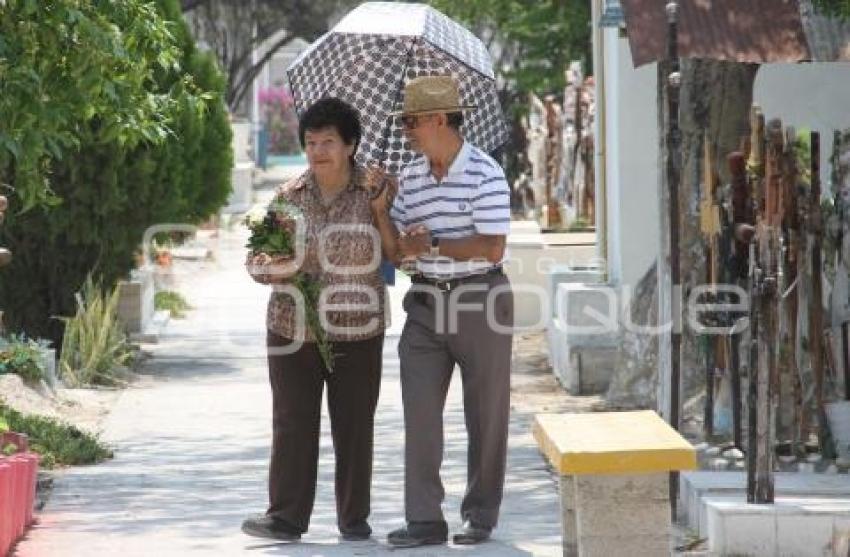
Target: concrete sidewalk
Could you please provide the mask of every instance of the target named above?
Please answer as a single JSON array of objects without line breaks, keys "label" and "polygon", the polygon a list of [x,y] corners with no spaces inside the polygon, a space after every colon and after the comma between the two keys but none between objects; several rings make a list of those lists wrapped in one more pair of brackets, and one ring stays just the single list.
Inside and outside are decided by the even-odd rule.
[{"label": "concrete sidewalk", "polygon": [[[405,284],[393,288],[393,324],[385,346],[384,373],[376,424],[371,523],[375,533],[372,542],[343,543],[337,537],[333,491],[333,458],[326,412],[323,417],[318,493],[310,530],[299,544],[278,544],[244,536],[240,531],[241,519],[265,510],[271,412],[264,344],[264,309],[268,294],[266,287],[254,284],[243,270],[245,232],[221,233],[213,248],[216,261],[179,266],[178,284],[194,308],[185,320],[172,320],[159,344],[148,347],[154,356],[143,365],[142,379],[123,393],[106,423],[103,438],[115,448],[115,459],[96,466],[72,468],[57,475],[54,491],[38,523],[18,547],[16,555],[38,557],[116,555],[122,557],[208,555],[376,555],[392,551],[385,543],[386,533],[403,524],[403,426],[396,345],[404,316],[399,303]],[[521,410],[513,413],[506,493],[500,525],[491,542],[476,547],[436,546],[406,551],[418,555],[485,555],[490,556],[561,555],[557,485],[540,456],[530,434],[531,411]],[[459,506],[466,480],[466,438],[458,377],[455,373],[445,414],[446,448],[443,473],[447,494],[444,510],[451,529],[460,526]]]}]

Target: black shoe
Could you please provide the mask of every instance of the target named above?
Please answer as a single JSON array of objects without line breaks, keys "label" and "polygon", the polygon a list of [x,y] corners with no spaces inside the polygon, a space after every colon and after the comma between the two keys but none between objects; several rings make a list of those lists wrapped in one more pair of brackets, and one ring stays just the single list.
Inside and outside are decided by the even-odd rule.
[{"label": "black shoe", "polygon": [[370,539],[372,530],[369,524],[365,520],[356,523],[350,526],[344,527],[340,526],[339,529],[343,540],[348,541],[362,541]]},{"label": "black shoe", "polygon": [[268,515],[247,519],[243,521],[241,529],[245,534],[257,537],[267,538],[284,541],[298,541],[301,537],[301,530],[285,521]]},{"label": "black shoe", "polygon": [[448,539],[448,528],[446,522],[442,521],[436,521],[432,522],[409,522],[406,527],[395,530],[388,534],[387,540],[390,545],[401,548],[409,548],[427,545],[436,545],[446,543]]},{"label": "black shoe", "polygon": [[472,521],[467,520],[464,523],[461,530],[453,536],[453,543],[457,545],[470,545],[480,543],[489,539],[491,534],[492,528],[474,524]]}]

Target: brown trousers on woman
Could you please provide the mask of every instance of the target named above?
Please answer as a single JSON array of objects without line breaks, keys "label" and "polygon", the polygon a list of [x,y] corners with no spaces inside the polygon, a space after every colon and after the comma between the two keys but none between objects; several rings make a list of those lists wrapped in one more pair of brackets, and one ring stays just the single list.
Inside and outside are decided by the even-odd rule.
[{"label": "brown trousers on woman", "polygon": [[324,384],[328,385],[328,404],[336,463],[335,485],[338,526],[343,529],[366,520],[370,512],[370,493],[372,468],[374,415],[380,390],[383,334],[366,340],[332,343],[335,357],[333,374],[328,374],[314,343],[305,343],[291,354],[275,354],[273,348],[288,346],[293,342],[268,331],[267,342],[270,380],[273,398],[273,437],[269,479],[269,507],[267,513],[283,520],[305,532],[308,528],[316,490],[322,396]]}]

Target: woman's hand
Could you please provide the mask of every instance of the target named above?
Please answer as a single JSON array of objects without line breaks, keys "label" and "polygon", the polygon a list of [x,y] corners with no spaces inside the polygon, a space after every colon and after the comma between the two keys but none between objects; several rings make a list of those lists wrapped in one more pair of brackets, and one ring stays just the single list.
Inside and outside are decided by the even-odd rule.
[{"label": "woman's hand", "polygon": [[256,254],[248,254],[246,261],[246,268],[253,279],[260,284],[280,284],[284,283],[293,277],[297,271],[293,257],[275,256],[271,256],[265,253],[260,253]]}]

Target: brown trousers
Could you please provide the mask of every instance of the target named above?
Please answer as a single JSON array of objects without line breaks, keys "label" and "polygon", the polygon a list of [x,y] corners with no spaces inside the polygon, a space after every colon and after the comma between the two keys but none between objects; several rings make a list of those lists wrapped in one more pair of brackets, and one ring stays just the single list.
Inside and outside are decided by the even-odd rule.
[{"label": "brown trousers", "polygon": [[[315,497],[319,448],[321,406],[324,383],[328,385],[328,403],[335,456],[335,487],[338,524],[342,529],[367,519],[370,512],[370,494],[372,469],[374,416],[380,389],[383,339],[382,335],[361,341],[333,343],[335,358],[333,374],[327,374],[315,343],[305,343],[297,350],[287,355],[268,353],[269,374],[273,398],[273,437],[269,479],[269,507],[266,513],[277,517],[306,532],[308,528]],[[288,346],[292,341],[269,332],[266,344],[270,348]]]}]

